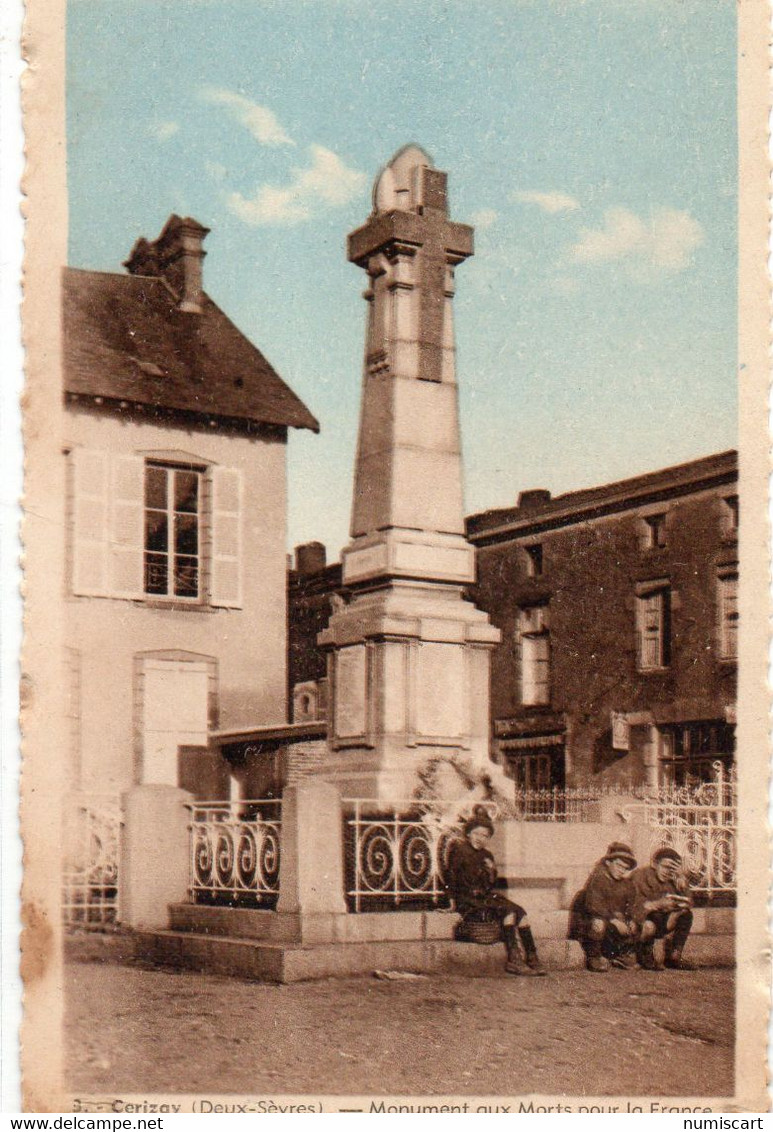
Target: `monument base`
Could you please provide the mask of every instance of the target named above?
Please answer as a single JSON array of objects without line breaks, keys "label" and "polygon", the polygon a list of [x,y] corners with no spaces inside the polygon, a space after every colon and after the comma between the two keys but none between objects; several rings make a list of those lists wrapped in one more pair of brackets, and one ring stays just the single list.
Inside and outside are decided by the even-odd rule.
[{"label": "monument base", "polygon": [[345,796],[394,801],[409,799],[420,784],[419,772],[434,760],[456,761],[475,777],[497,776],[498,769],[490,760],[488,701],[490,651],[499,640],[499,630],[492,626],[486,614],[464,599],[460,587],[393,579],[379,588],[356,593],[349,604],[336,611],[318,642],[328,650],[331,709],[328,738],[329,758],[323,777],[338,784]]},{"label": "monument base", "polygon": [[[189,905],[173,905],[171,930],[133,933],[132,941],[135,957],[160,964],[275,983],[400,971],[508,978],[504,970],[505,956],[502,944],[488,946],[453,941],[455,913],[441,911],[346,914],[326,918],[325,924],[304,925],[302,920],[283,923],[283,917],[275,912],[206,908]],[[734,961],[734,909],[699,909],[688,946],[690,960],[702,966],[732,966]],[[552,970],[579,969],[585,960],[578,944],[567,940],[568,910],[562,909],[529,912],[542,960]]]}]

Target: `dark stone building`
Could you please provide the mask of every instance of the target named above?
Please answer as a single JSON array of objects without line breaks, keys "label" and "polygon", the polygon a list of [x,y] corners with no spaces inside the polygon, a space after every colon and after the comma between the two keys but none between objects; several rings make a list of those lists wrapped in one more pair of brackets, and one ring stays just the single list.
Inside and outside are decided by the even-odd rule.
[{"label": "dark stone building", "polygon": [[[616,483],[554,497],[544,490],[522,491],[516,507],[485,512],[467,519],[467,536],[476,548],[477,584],[471,596],[503,633],[492,657],[492,753],[523,788],[546,788],[589,784],[621,787],[669,782],[682,783],[709,778],[716,760],[728,766],[734,759],[738,608],[737,455],[731,451]],[[325,658],[315,641],[341,591],[341,565],[327,565],[320,543],[298,548],[289,581],[289,677],[296,720],[319,718],[325,711]]]},{"label": "dark stone building", "polygon": [[477,549],[477,601],[503,633],[492,660],[492,721],[495,747],[518,783],[532,788],[586,783],[628,785],[689,782],[710,777],[713,762],[733,760],[738,612],[737,601],[737,456],[728,452],[617,483],[551,498],[547,491],[523,492],[516,507],[472,516],[467,523],[468,537]]},{"label": "dark stone building", "polygon": [[326,718],[327,705],[327,655],[317,646],[317,636],[328,624],[334,605],[342,591],[342,563],[326,564],[326,548],[318,541],[296,547],[293,566],[288,574],[288,677],[291,718],[294,722],[304,722]]}]

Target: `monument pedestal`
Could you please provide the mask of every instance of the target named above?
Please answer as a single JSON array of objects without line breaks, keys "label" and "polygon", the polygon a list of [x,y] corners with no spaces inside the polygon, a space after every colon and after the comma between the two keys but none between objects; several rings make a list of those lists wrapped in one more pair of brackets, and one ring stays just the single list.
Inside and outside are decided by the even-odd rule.
[{"label": "monument pedestal", "polygon": [[489,759],[489,653],[500,637],[486,615],[462,597],[458,587],[395,580],[386,588],[357,594],[350,604],[335,613],[319,642],[330,651],[330,705],[329,758],[325,777],[338,783],[344,795],[399,801],[409,799],[419,781],[416,772],[434,758],[455,759],[481,773],[496,771]]}]

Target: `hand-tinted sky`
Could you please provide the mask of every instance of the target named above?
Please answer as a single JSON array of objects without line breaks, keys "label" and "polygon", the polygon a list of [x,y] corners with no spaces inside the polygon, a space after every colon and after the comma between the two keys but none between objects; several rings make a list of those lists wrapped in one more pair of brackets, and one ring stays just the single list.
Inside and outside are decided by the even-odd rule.
[{"label": "hand-tinted sky", "polygon": [[345,257],[345,238],[370,212],[370,186],[379,168],[404,143],[417,141],[448,174],[452,217],[476,225],[476,256],[457,273],[456,324],[468,512],[511,504],[521,489],[540,486],[557,492],[628,476],[736,444],[736,176],[734,0],[402,0],[378,3],[354,0],[71,0],[68,24],[68,158],[71,264],[117,271],[136,237],[157,235],[170,211],[192,215],[210,228],[204,282],[209,293],[262,350],[322,423],[322,435],[294,434],[290,441],[290,544],[320,537],[334,554],[346,540],[358,411],[364,323],[363,276]]}]

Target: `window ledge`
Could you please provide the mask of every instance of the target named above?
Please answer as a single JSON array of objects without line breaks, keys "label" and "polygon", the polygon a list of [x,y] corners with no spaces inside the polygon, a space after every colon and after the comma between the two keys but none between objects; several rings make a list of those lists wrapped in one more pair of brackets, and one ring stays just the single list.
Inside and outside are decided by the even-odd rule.
[{"label": "window ledge", "polygon": [[152,609],[182,611],[200,613],[214,613],[220,608],[203,602],[187,602],[179,600],[158,598],[145,598],[139,599],[139,603],[146,608]]},{"label": "window ledge", "polygon": [[637,673],[644,676],[651,675],[660,675],[668,673],[670,670],[670,666],[661,666],[657,667],[647,668],[637,667]]},{"label": "window ledge", "polygon": [[720,666],[725,667],[731,667],[735,668],[738,664],[738,657],[729,657],[718,656],[717,659]]}]

